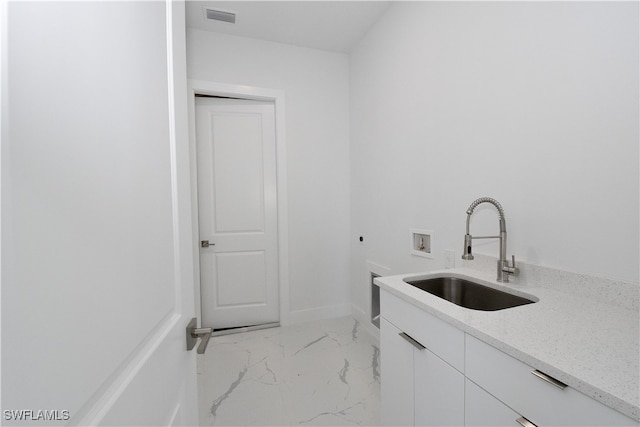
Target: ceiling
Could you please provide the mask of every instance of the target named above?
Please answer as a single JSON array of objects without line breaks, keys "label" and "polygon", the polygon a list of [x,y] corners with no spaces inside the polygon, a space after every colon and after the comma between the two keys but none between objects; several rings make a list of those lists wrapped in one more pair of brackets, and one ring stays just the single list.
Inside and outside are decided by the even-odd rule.
[{"label": "ceiling", "polygon": [[[330,51],[348,53],[352,49],[390,5],[391,1],[194,1],[188,0],[186,4],[186,26],[190,28],[258,39]],[[236,13],[236,24],[206,19],[205,8]]]}]

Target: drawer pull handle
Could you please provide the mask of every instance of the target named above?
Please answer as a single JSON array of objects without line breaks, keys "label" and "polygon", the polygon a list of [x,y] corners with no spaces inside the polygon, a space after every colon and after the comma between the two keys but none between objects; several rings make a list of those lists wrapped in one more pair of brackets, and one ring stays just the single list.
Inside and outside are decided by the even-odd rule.
[{"label": "drawer pull handle", "polygon": [[401,337],[410,343],[415,347],[420,350],[426,349],[425,348],[425,346],[424,346],[420,343],[407,334],[403,332],[399,334]]},{"label": "drawer pull handle", "polygon": [[563,383],[548,375],[538,370],[535,370],[531,372],[531,373],[541,379],[563,390],[567,387],[567,384]]},{"label": "drawer pull handle", "polygon": [[521,417],[516,420],[517,424],[518,423],[523,427],[538,427],[530,421],[524,417]]}]

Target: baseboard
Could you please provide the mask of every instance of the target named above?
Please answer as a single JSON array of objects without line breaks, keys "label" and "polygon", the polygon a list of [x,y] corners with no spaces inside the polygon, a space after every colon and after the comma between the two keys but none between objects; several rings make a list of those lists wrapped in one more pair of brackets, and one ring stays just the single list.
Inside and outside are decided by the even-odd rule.
[{"label": "baseboard", "polygon": [[321,320],[347,316],[351,316],[351,308],[349,304],[339,304],[337,305],[320,307],[309,309],[293,311],[290,312],[288,318],[288,324],[302,323],[305,322]]}]

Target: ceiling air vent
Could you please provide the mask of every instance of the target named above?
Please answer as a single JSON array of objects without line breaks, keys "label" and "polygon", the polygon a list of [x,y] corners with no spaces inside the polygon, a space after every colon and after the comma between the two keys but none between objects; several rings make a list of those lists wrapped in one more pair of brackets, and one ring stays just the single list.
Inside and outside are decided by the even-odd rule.
[{"label": "ceiling air vent", "polygon": [[236,20],[236,14],[232,12],[229,12],[211,9],[206,9],[206,15],[207,19],[212,20],[221,21],[235,24]]}]

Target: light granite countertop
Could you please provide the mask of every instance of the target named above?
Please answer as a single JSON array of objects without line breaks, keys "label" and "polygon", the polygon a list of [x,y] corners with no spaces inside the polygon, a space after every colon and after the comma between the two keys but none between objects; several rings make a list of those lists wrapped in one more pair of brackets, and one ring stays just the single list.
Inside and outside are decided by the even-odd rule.
[{"label": "light granite countertop", "polygon": [[[554,377],[586,395],[640,422],[640,328],[638,302],[640,287],[634,283],[618,282],[554,270],[524,266],[522,275],[506,285],[495,281],[495,264],[490,268],[482,270],[460,268],[375,278],[375,284],[406,301],[521,361]],[[536,303],[498,311],[481,311],[464,308],[404,283],[403,278],[426,278],[443,275],[472,279],[485,285],[533,299]]]}]

